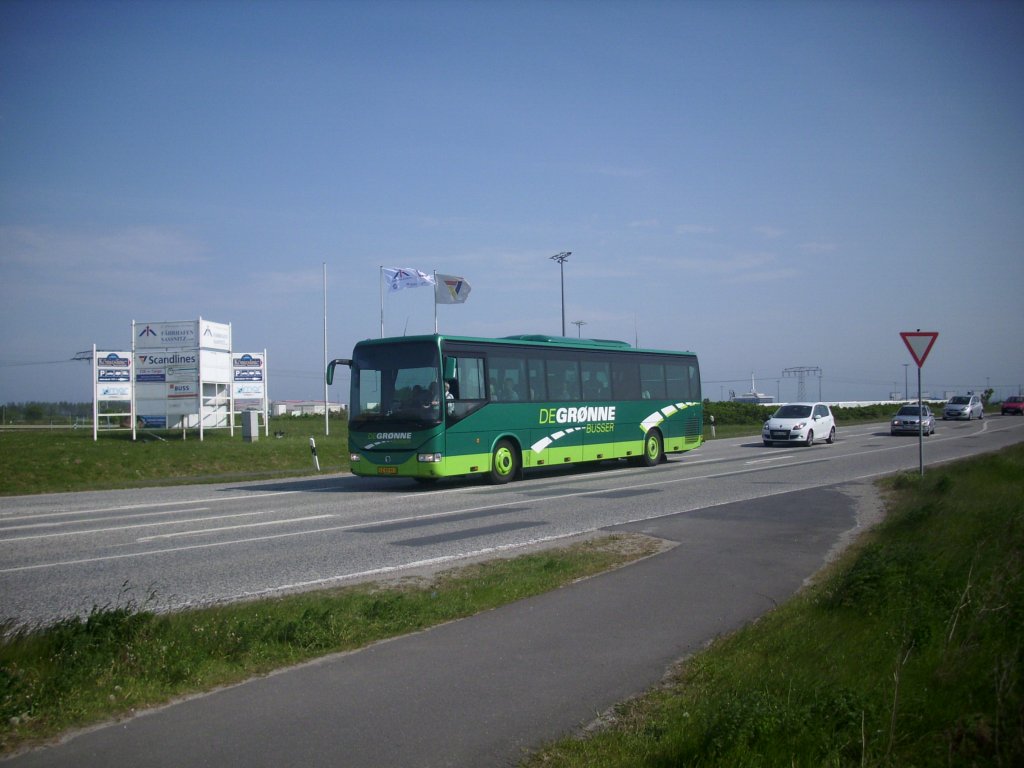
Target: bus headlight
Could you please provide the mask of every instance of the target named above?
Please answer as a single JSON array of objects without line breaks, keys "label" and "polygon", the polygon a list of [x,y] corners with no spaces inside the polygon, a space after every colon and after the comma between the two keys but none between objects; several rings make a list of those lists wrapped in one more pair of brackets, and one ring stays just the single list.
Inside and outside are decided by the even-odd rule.
[{"label": "bus headlight", "polygon": [[361,460],[361,455],[357,453],[350,453],[350,463],[357,462]]},{"label": "bus headlight", "polygon": [[442,460],[442,454],[438,453],[432,453],[430,454],[418,454],[417,458],[418,462],[423,463],[440,463]]}]

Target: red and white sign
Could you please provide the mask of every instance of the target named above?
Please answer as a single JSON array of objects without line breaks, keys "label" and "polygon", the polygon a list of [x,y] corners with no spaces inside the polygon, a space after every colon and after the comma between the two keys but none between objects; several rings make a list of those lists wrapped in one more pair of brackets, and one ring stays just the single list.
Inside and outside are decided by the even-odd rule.
[{"label": "red and white sign", "polygon": [[922,367],[938,336],[938,332],[923,332],[919,330],[912,332],[901,332],[900,334],[903,340],[919,368]]}]

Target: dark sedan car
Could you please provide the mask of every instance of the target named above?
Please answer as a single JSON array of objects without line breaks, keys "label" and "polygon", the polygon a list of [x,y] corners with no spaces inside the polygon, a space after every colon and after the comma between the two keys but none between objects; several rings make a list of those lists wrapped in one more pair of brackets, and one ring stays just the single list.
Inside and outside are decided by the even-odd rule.
[{"label": "dark sedan car", "polygon": [[[927,436],[935,433],[935,417],[928,406],[904,405],[892,418],[890,422],[890,435],[905,434],[918,434],[922,431]],[[923,411],[923,419],[920,415]]]}]

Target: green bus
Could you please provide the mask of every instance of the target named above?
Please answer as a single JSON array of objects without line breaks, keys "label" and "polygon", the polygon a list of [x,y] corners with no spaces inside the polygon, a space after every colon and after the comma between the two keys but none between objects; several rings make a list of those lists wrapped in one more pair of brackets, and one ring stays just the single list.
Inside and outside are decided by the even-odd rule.
[{"label": "green bus", "polygon": [[703,441],[702,400],[697,356],[693,353],[635,349],[625,342],[530,335],[490,339],[437,335],[370,339],[356,344],[351,359],[331,361],[326,380],[332,384],[336,365],[350,365],[349,451],[351,472],[360,476],[411,477],[424,483],[446,477],[485,474],[498,485],[522,476],[522,470],[625,458],[650,467],[664,460],[666,454],[696,449]]}]

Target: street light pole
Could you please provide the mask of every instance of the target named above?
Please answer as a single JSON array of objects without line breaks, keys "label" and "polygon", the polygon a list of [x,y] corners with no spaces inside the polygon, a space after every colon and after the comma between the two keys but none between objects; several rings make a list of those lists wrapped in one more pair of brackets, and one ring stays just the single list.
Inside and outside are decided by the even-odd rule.
[{"label": "street light pole", "polygon": [[905,372],[905,395],[904,399],[909,401],[908,377],[908,372],[909,364],[904,362]]},{"label": "street light pole", "polygon": [[581,326],[588,323],[585,322],[587,321],[577,320],[571,322],[577,326],[578,332],[578,338],[581,338]]},{"label": "street light pole", "polygon": [[566,334],[565,327],[565,305],[564,282],[564,263],[572,252],[564,251],[550,257],[552,261],[557,261],[560,266],[561,298],[561,334],[564,338]]}]

